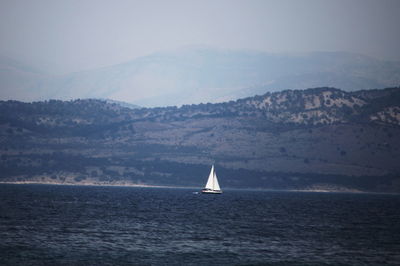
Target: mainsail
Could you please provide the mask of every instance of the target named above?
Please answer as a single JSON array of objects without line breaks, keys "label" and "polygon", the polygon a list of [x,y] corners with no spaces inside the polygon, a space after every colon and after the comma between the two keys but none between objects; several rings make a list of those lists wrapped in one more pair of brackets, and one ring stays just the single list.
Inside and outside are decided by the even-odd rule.
[{"label": "mainsail", "polygon": [[213,164],[209,175],[208,180],[205,187],[206,189],[210,189],[213,190],[214,184],[214,166]]}]

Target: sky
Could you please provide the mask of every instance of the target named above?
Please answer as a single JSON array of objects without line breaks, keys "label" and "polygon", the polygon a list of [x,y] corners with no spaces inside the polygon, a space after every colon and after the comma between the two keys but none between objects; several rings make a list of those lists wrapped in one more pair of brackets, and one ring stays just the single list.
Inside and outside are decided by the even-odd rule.
[{"label": "sky", "polygon": [[289,53],[320,51],[342,51],[355,52],[387,60],[400,60],[400,1],[396,0],[295,0],[291,1],[285,0],[241,0],[156,1],[114,0],[0,0],[0,55],[10,57],[48,72],[59,74],[91,69],[116,64],[159,51],[174,50],[182,47],[199,45],[227,49],[241,49],[270,52]]}]

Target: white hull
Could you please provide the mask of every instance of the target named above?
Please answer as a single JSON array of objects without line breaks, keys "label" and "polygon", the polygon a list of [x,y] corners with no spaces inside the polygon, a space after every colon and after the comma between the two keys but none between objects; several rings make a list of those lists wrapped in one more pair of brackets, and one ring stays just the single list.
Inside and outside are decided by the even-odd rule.
[{"label": "white hull", "polygon": [[202,190],[201,193],[204,194],[222,194],[222,191],[220,190]]}]

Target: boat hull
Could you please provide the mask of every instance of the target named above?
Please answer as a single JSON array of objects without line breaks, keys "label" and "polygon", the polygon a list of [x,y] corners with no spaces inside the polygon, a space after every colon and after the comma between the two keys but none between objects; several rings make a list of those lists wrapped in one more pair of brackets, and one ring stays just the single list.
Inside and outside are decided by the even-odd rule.
[{"label": "boat hull", "polygon": [[207,190],[205,189],[200,192],[203,194],[222,194],[222,191],[220,190]]}]

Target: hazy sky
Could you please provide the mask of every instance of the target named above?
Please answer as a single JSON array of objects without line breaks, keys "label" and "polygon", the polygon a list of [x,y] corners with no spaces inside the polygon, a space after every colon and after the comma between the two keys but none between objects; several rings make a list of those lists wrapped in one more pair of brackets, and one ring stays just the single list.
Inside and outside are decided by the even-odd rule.
[{"label": "hazy sky", "polygon": [[246,49],[273,52],[343,51],[357,52],[385,59],[400,60],[400,1],[374,0],[330,0],[257,1],[213,0],[183,1],[167,0],[163,1],[87,0],[0,0],[0,54],[8,56],[52,72],[69,72],[115,64],[157,51],[173,49],[190,45],[204,45],[232,49]]}]

